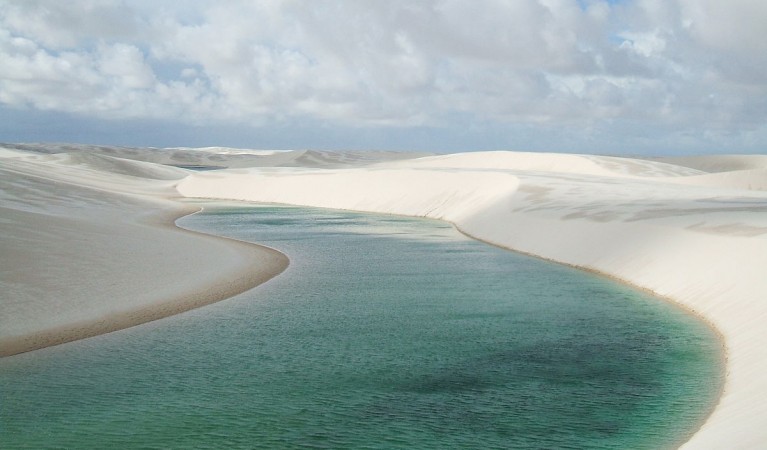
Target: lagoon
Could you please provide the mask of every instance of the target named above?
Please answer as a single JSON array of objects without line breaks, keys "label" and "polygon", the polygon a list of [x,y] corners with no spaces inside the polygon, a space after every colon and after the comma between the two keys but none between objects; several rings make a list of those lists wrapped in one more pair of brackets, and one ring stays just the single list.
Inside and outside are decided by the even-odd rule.
[{"label": "lagoon", "polygon": [[292,264],[285,273],[253,290],[229,300],[163,320],[98,337],[0,360],[2,447],[74,447],[213,448],[660,448],[676,446],[697,429],[715,404],[723,381],[722,343],[706,324],[671,304],[599,276],[506,251],[466,238],[447,224],[436,221],[301,208],[210,205],[208,212],[181,219],[182,226],[269,245],[289,255]]}]

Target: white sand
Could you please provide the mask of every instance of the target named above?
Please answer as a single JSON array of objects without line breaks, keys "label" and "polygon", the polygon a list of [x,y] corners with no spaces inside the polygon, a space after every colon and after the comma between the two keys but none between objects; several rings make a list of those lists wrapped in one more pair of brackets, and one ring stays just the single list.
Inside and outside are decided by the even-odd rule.
[{"label": "white sand", "polygon": [[452,222],[462,231],[481,240],[575,266],[604,273],[676,301],[714,324],[724,337],[728,353],[726,387],[715,412],[683,448],[758,448],[767,441],[767,326],[767,204],[767,175],[764,157],[722,157],[717,166],[717,158],[658,161],[592,156],[497,152],[437,156],[354,168],[253,168],[191,174],[176,187],[183,196],[269,202],[437,218]]},{"label": "white sand", "polygon": [[2,296],[0,300],[0,357],[112,331],[174,314],[232,296],[271,278],[286,267],[287,259],[278,252],[260,247],[185,231],[172,225],[176,218],[195,210],[164,198],[175,194],[173,186],[187,171],[148,163],[87,154],[36,155],[15,151],[5,151],[0,158],[0,285]]}]

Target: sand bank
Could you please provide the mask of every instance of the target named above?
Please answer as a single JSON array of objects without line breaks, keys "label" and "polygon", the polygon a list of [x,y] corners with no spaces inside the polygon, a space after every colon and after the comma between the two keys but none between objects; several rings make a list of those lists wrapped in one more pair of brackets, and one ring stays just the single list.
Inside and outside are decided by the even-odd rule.
[{"label": "sand bank", "polygon": [[727,167],[718,167],[716,158],[667,162],[597,156],[494,152],[436,156],[357,167],[250,168],[193,174],[181,180],[176,189],[184,196],[255,201],[428,217],[450,221],[467,234],[490,243],[605,274],[672,299],[712,323],[724,337],[728,353],[726,387],[718,406],[703,427],[685,444],[684,448],[757,448],[767,441],[767,405],[762,401],[767,392],[767,329],[763,325],[767,315],[767,206],[764,157],[755,156],[732,156],[718,160]]},{"label": "sand bank", "polygon": [[101,156],[60,154],[41,156],[6,151],[0,167],[0,255],[0,269],[2,289],[2,314],[0,318],[0,355],[5,356],[113,331],[171,315],[233,296],[269,279],[287,267],[287,259],[276,250],[183,230],[173,225],[177,218],[198,210],[166,199],[175,193],[173,186],[187,171],[142,162],[119,160]]}]

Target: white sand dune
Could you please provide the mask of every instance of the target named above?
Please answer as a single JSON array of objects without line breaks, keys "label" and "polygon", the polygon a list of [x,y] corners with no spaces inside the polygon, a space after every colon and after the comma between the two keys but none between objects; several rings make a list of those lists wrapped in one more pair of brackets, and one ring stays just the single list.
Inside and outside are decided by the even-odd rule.
[{"label": "white sand dune", "polygon": [[[165,316],[202,291],[205,303],[229,295],[229,281],[248,279],[247,264],[262,268],[262,279],[272,275],[285,262],[273,253],[253,255],[253,247],[180,231],[168,225],[183,212],[168,198],[178,194],[188,197],[246,200],[427,217],[450,221],[465,233],[497,245],[603,273],[667,297],[711,322],[722,333],[728,354],[726,386],[718,406],[700,430],[685,444],[685,448],[760,448],[767,439],[767,326],[767,162],[759,155],[650,160],[599,156],[504,152],[486,152],[419,157],[383,152],[258,151],[220,148],[163,150],[89,146],[16,144],[0,146],[0,206],[2,213],[2,285],[4,292],[0,348],[33,348],[80,336],[70,333],[84,323],[90,335],[110,329],[127,316],[133,324],[160,310]],[[195,173],[182,167],[228,168]]]},{"label": "white sand dune", "polygon": [[0,285],[2,292],[0,323],[0,357],[108,332],[167,316],[229,297],[257,285],[282,271],[288,262],[283,255],[270,249],[185,231],[172,225],[175,219],[196,209],[165,199],[176,194],[172,186],[189,172],[181,169],[87,153],[43,155],[13,151],[0,160]]},{"label": "white sand dune", "polygon": [[760,158],[721,159],[733,172],[716,168],[716,158],[707,157],[699,164],[689,157],[682,166],[665,162],[610,157],[502,152],[489,152],[426,157],[408,161],[386,162],[361,168],[332,169],[305,167],[299,170],[254,168],[191,174],[176,187],[184,196],[246,200],[428,217],[450,221],[467,234],[491,243],[612,276],[673,300],[710,321],[724,336],[728,354],[726,386],[719,405],[701,430],[693,436],[684,448],[757,448],[767,441],[767,376],[767,327],[763,326],[767,317],[767,198],[765,172],[758,167]]},{"label": "white sand dune", "polygon": [[41,155],[69,154],[74,155],[99,155],[127,160],[141,161],[185,168],[202,168],[211,169],[257,167],[302,167],[306,166],[332,168],[368,165],[379,162],[411,158],[428,155],[425,153],[408,153],[388,151],[353,151],[337,152],[310,150],[291,150],[287,151],[242,149],[223,147],[190,148],[182,147],[161,149],[151,148],[123,147],[75,144],[0,144],[0,156]]},{"label": "white sand dune", "polygon": [[707,156],[677,157],[671,157],[655,158],[656,161],[697,169],[709,173],[713,173],[755,169],[767,169],[767,155],[709,155]]}]

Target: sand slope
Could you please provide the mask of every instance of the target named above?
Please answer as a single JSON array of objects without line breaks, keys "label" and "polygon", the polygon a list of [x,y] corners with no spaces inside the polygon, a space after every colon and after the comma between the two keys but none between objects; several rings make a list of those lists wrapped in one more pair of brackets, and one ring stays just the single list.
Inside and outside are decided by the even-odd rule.
[{"label": "sand slope", "polygon": [[5,152],[0,164],[0,283],[2,290],[0,325],[0,357],[112,331],[170,315],[232,296],[270,278],[284,269],[288,261],[274,250],[185,231],[172,226],[176,218],[195,210],[164,198],[176,194],[172,186],[189,172],[180,169],[98,155],[82,154],[31,155],[16,151]]},{"label": "sand slope", "polygon": [[767,378],[763,375],[767,369],[767,281],[767,183],[759,158],[722,159],[728,167],[718,168],[714,157],[697,164],[689,157],[683,166],[669,162],[595,156],[497,152],[436,156],[340,170],[309,167],[298,169],[253,168],[192,174],[179,183],[177,189],[184,196],[249,200],[429,217],[451,221],[467,234],[494,244],[610,275],[670,298],[710,320],[724,336],[729,357],[726,386],[720,404],[703,428],[684,446],[690,448],[757,448],[767,440]]}]

